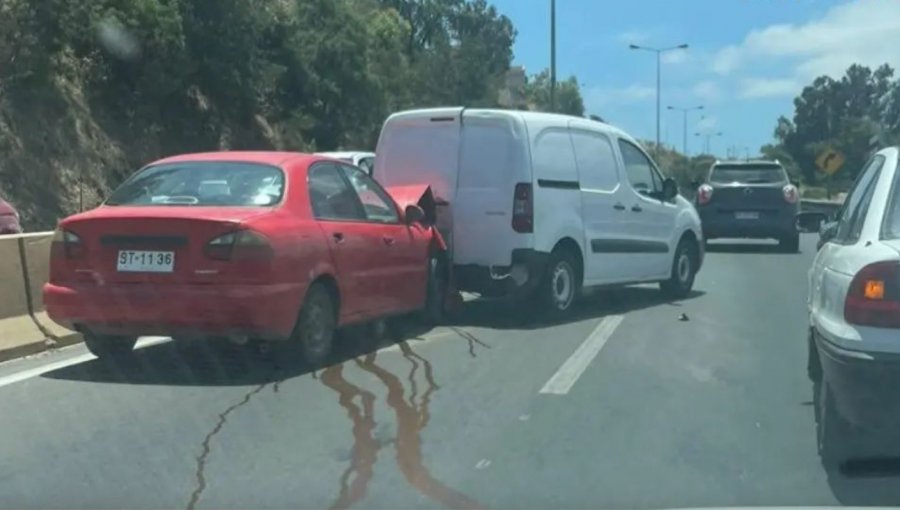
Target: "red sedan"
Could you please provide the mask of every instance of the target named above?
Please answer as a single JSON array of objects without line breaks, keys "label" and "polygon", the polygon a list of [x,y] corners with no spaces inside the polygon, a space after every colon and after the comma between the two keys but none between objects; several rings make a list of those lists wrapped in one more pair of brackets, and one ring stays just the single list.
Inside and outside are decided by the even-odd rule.
[{"label": "red sedan", "polygon": [[298,346],[309,361],[319,362],[329,354],[336,327],[419,310],[437,313],[443,308],[443,242],[416,201],[431,194],[426,188],[398,190],[414,203],[402,208],[383,188],[357,167],[324,157],[284,152],[221,152],[178,156],[151,163],[124,182],[101,207],[61,220],[51,252],[50,279],[43,289],[47,313],[59,324],[82,332],[89,350],[100,358],[129,355],[139,335],[167,335],[178,339],[226,337],[238,341],[257,339]]}]

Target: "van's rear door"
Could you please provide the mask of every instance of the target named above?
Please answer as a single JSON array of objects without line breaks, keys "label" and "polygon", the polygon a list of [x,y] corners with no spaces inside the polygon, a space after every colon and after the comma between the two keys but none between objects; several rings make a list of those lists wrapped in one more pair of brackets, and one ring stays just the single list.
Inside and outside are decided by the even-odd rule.
[{"label": "van's rear door", "polygon": [[386,188],[419,184],[431,185],[437,204],[437,226],[448,245],[453,249],[451,212],[446,204],[451,204],[455,201],[460,145],[462,107],[406,111],[391,115],[384,124],[377,145],[373,177]]},{"label": "van's rear door", "polygon": [[512,227],[512,218],[515,187],[517,183],[531,184],[531,171],[527,133],[524,125],[514,113],[488,110],[467,110],[464,114],[461,128],[462,140],[459,156],[459,178],[453,208],[453,230],[454,244],[453,259],[455,264],[475,264],[485,266],[507,266],[511,264],[513,249],[531,247],[532,233],[517,233]]}]

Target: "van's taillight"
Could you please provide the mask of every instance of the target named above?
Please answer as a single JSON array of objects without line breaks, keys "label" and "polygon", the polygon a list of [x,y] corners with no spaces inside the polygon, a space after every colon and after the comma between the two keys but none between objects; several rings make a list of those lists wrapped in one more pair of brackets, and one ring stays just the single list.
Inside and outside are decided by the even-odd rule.
[{"label": "van's taillight", "polygon": [[512,228],[519,233],[533,233],[533,200],[532,185],[529,183],[519,183],[515,185],[512,221]]},{"label": "van's taillight", "polygon": [[858,272],[851,282],[845,302],[844,317],[847,323],[856,325],[886,328],[900,328],[900,263],[891,261],[874,263],[866,266]]},{"label": "van's taillight", "polygon": [[788,184],[783,187],[783,193],[785,201],[792,204],[798,202],[799,196],[798,190],[793,184]]},{"label": "van's taillight", "polygon": [[215,238],[208,242],[204,248],[204,254],[211,259],[227,261],[242,260],[268,260],[274,255],[268,240],[260,234],[249,230],[239,230]]},{"label": "van's taillight", "polygon": [[76,233],[62,229],[58,229],[54,234],[52,241],[58,252],[62,253],[68,259],[78,259],[83,257],[86,251],[81,239]]},{"label": "van's taillight", "polygon": [[712,197],[713,192],[713,188],[707,184],[703,184],[698,188],[697,197],[697,204],[702,205],[709,203]]}]

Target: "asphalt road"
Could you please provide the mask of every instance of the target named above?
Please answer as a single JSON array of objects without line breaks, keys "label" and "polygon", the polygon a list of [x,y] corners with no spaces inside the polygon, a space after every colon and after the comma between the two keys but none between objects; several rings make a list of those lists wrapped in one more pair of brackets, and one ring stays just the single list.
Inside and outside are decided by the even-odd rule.
[{"label": "asphalt road", "polygon": [[252,355],[233,347],[194,348],[182,353],[166,342],[143,347],[133,365],[113,367],[90,358],[80,347],[0,365],[0,507],[31,508],[545,508],[635,508],[780,505],[900,505],[900,461],[880,460],[879,469],[826,473],[817,456],[812,386],[805,376],[805,274],[813,256],[814,238],[804,235],[801,254],[780,254],[772,244],[714,244],[690,298],[674,303],[663,301],[654,286],[604,292],[584,300],[576,317],[562,325],[535,324],[507,305],[483,301],[468,302],[457,327],[404,333],[405,341],[371,341],[362,332],[348,334],[329,367],[280,366],[265,355]]}]

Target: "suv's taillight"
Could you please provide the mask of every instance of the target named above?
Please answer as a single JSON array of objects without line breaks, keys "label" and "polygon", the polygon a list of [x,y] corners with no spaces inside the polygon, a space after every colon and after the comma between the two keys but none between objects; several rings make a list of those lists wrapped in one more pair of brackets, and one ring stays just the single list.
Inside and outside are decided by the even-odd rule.
[{"label": "suv's taillight", "polygon": [[519,183],[515,185],[512,221],[512,228],[519,233],[533,233],[533,200],[532,185],[529,183]]},{"label": "suv's taillight", "polygon": [[697,204],[702,205],[709,203],[712,197],[713,191],[713,187],[707,184],[703,184],[698,188],[697,197]]},{"label": "suv's taillight", "polygon": [[797,202],[799,198],[799,194],[797,188],[791,184],[787,184],[782,189],[785,201],[792,204]]},{"label": "suv's taillight", "polygon": [[82,258],[85,254],[85,248],[80,237],[73,232],[62,229],[57,229],[52,240],[53,246],[57,247],[57,253],[61,253],[66,259],[75,259]]},{"label": "suv's taillight", "polygon": [[268,260],[274,255],[268,240],[259,233],[248,230],[238,230],[215,238],[208,242],[204,248],[204,254],[211,259],[227,261],[242,260]]},{"label": "suv's taillight", "polygon": [[856,325],[886,328],[900,328],[900,263],[891,261],[874,263],[866,266],[858,272],[851,282],[845,302],[844,317],[847,323]]}]

